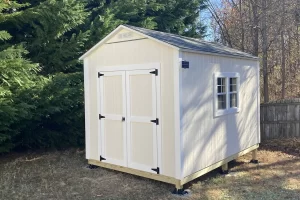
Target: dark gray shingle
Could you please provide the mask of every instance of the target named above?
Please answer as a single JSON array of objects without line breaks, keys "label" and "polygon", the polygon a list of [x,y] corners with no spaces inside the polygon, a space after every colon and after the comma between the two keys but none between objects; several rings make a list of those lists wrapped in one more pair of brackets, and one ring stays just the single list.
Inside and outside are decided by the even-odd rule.
[{"label": "dark gray shingle", "polygon": [[186,37],[178,35],[163,32],[155,31],[128,25],[123,25],[125,26],[139,32],[154,38],[161,41],[177,47],[181,49],[193,50],[194,51],[212,53],[224,55],[234,56],[248,58],[257,59],[257,57],[247,53],[234,49],[228,47],[220,44],[219,43],[209,42],[199,39]]}]

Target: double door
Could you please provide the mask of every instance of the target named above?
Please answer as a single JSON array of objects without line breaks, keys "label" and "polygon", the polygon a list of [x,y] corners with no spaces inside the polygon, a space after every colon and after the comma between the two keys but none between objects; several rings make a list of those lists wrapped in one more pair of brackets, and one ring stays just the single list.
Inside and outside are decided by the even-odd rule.
[{"label": "double door", "polygon": [[158,144],[157,129],[159,124],[159,120],[157,114],[157,106],[158,98],[157,91],[158,69],[150,69],[148,70],[106,71],[101,71],[98,73],[99,83],[99,132],[100,145],[99,152],[99,159],[104,162],[136,169],[149,172],[159,173],[158,162]]}]

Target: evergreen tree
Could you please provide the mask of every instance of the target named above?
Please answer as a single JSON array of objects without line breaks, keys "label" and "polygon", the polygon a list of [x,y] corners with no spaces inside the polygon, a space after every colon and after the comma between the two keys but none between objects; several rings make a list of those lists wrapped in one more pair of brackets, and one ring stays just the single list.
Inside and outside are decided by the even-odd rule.
[{"label": "evergreen tree", "polygon": [[205,26],[200,21],[199,17],[202,10],[206,9],[206,0],[121,0],[86,0],[87,5],[86,8],[91,14],[87,19],[84,30],[85,29],[91,30],[89,39],[86,45],[86,50],[90,48],[119,25],[122,24],[127,24],[140,27],[178,34],[191,37],[203,38],[205,31]]},{"label": "evergreen tree", "polygon": [[82,54],[98,42],[119,25],[126,24],[193,37],[203,37],[204,29],[199,20],[199,12],[205,8],[205,0],[74,0],[1,0],[0,5],[0,118],[0,152],[8,151],[12,148],[24,148],[59,147],[69,145],[83,145],[84,139],[84,119],[82,63],[77,60]]},{"label": "evergreen tree", "polygon": [[[26,102],[19,98],[19,94],[28,89],[35,87],[37,78],[37,66],[23,57],[28,53],[21,45],[8,46],[7,41],[13,37],[5,30],[0,30],[0,72],[1,70],[0,79],[0,148],[0,152],[7,152],[14,147],[13,138],[20,133],[20,127],[14,127],[13,125],[28,117],[29,111],[32,106]],[[5,1],[0,3],[0,22],[4,22],[15,16],[21,14],[15,10],[26,6],[23,4],[19,4],[14,1]]]},{"label": "evergreen tree", "polygon": [[7,27],[8,31],[16,38],[10,43],[13,44],[22,42],[29,52],[28,57],[34,62],[39,63],[41,69],[41,73],[45,75],[54,74],[58,72],[62,72],[66,73],[80,71],[82,67],[77,58],[83,53],[82,48],[87,40],[89,32],[87,29],[83,31],[76,29],[79,25],[84,23],[89,13],[85,11],[85,6],[84,2],[75,0],[45,0],[38,4],[36,1],[30,0],[25,1],[31,3],[33,2],[35,6],[27,4],[20,16],[15,17],[5,23],[0,24],[0,27]]}]

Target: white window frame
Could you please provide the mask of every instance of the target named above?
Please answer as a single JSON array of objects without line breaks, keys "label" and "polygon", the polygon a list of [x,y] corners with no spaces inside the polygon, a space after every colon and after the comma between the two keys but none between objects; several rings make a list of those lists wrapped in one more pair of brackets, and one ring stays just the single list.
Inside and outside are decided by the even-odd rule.
[{"label": "white window frame", "polygon": [[[213,82],[214,88],[214,117],[218,117],[223,115],[232,114],[240,112],[240,106],[241,104],[239,95],[240,93],[240,77],[239,73],[233,72],[220,72],[218,73],[214,73],[214,84]],[[226,88],[226,109],[220,110],[218,108],[218,96],[217,79],[219,78],[225,78]],[[233,94],[231,93],[236,93],[237,95],[237,107],[234,107],[230,108],[230,94]],[[230,78],[236,78],[237,80],[236,86],[237,88],[237,92],[230,92]]]}]

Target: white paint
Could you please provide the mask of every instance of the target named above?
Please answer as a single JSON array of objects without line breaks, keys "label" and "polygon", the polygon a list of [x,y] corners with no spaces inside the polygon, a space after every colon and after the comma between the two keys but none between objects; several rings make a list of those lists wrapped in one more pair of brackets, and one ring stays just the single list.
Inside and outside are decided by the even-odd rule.
[{"label": "white paint", "polygon": [[[121,71],[125,73],[134,73],[134,70],[147,70],[158,69],[159,75],[155,77],[155,84],[151,87],[156,89],[157,98],[156,103],[156,114],[160,121],[156,129],[157,140],[151,141],[157,145],[157,166],[151,167],[159,167],[162,175],[180,179],[220,161],[259,143],[259,78],[258,59],[253,59],[204,53],[193,53],[187,50],[180,51],[176,48],[163,42],[148,38],[146,39],[103,45],[105,41],[101,43],[87,54],[85,55],[89,61],[89,74],[84,76],[89,82],[89,87],[90,110],[86,110],[86,115],[89,115],[90,141],[90,158],[95,159],[97,155],[97,146],[101,150],[99,143],[102,139],[98,133],[101,126],[97,126],[98,121],[96,107],[100,108],[97,94],[97,71],[105,72]],[[241,83],[239,93],[240,112],[215,117],[214,112],[214,73],[239,73]],[[143,35],[126,27],[121,27],[104,40],[118,41],[117,35],[120,31]],[[147,122],[154,116],[138,116],[134,115],[130,118],[138,122]],[[148,171],[149,165],[132,163],[131,167]],[[181,60],[190,61],[190,69],[181,68]],[[111,118],[119,121],[121,117],[113,114]],[[128,78],[125,78],[125,85],[129,85]]]},{"label": "white paint", "polygon": [[[98,113],[106,117],[103,119],[99,120],[98,127],[98,135],[99,141],[98,152],[99,158],[101,154],[105,159],[101,162],[105,162],[118,165],[137,169],[153,173],[157,173],[150,169],[160,167],[161,163],[161,130],[160,125],[156,125],[150,121],[160,117],[160,111],[158,114],[156,110],[160,109],[160,68],[159,63],[151,64],[128,66],[117,66],[113,67],[114,71],[112,71],[110,67],[109,70],[105,71],[106,67],[103,67],[99,73],[104,74],[99,79],[97,75],[98,83],[98,100],[99,107]],[[153,129],[153,165],[149,166],[145,164],[139,163],[132,161],[130,151],[131,153],[131,139],[132,141],[131,132],[131,123],[151,124]],[[152,110],[153,116],[132,116],[131,111],[130,76],[138,76],[140,75],[145,75],[150,76],[152,80],[151,85],[152,83],[152,103],[153,101]],[[104,93],[104,77],[115,77],[121,75],[123,84],[122,94],[123,102],[123,112],[121,115],[117,114],[106,113],[103,106],[104,98],[103,91]],[[104,121],[108,120],[121,121],[123,116],[125,116],[125,121],[123,127],[123,134],[125,139],[123,141],[123,160],[113,158],[108,156],[106,152],[107,145],[115,145],[113,144],[106,144],[105,129]],[[158,76],[150,73],[156,69],[158,72]]]},{"label": "white paint", "polygon": [[[259,125],[259,121],[257,114],[259,108],[258,101],[259,96],[257,86],[259,77],[257,75],[257,61],[228,58],[224,57],[203,55],[183,52],[181,58],[190,62],[190,68],[182,71],[182,91],[181,102],[183,109],[182,114],[183,134],[183,174],[182,178],[207,167],[258,143],[257,129]],[[217,117],[214,116],[215,100],[215,74],[223,75],[240,75],[240,109],[238,113],[230,113]]]},{"label": "white paint", "polygon": [[78,59],[81,60],[82,60],[87,57],[92,53],[98,48],[102,45],[104,44],[110,39],[114,36],[121,30],[124,29],[131,32],[135,33],[135,34],[143,36],[159,43],[165,45],[174,49],[178,50],[180,49],[174,46],[156,39],[150,36],[144,34],[140,32],[134,30],[122,25],[120,25],[113,31],[109,34],[103,39],[98,43],[82,56]]},{"label": "white paint", "polygon": [[180,102],[181,92],[180,94],[181,88],[181,81],[180,83],[181,77],[181,72],[180,74],[181,68],[181,64],[179,61],[179,52],[174,55],[174,64],[175,62],[174,69],[174,117],[175,143],[175,160],[176,166],[175,171],[176,169],[176,174],[175,178],[176,178],[180,179],[182,175],[181,162],[181,157],[182,152],[181,145],[181,134],[182,136],[181,127],[181,115],[180,111],[181,109]]},{"label": "white paint", "polygon": [[86,159],[90,159],[90,137],[91,139],[90,134],[90,102],[89,104],[90,96],[89,79],[89,70],[88,61],[86,58],[84,61],[84,86],[85,104],[85,141],[86,155]]},{"label": "white paint", "polygon": [[83,55],[78,59],[81,60],[82,60],[86,58],[87,57],[99,47],[103,44],[113,36],[120,31],[121,27],[120,25],[118,28],[117,28],[109,34],[103,39],[100,41],[88,51]]},{"label": "white paint", "polygon": [[249,60],[258,61],[259,59],[258,57],[254,58],[245,57],[241,56],[228,55],[224,54],[214,53],[210,52],[198,51],[187,49],[180,48],[179,50],[182,52],[189,53],[195,53],[200,55],[217,56],[227,58],[240,59],[245,60]]},{"label": "white paint", "polygon": [[[95,74],[99,71],[106,72],[120,70],[131,71],[139,69],[150,69],[157,68],[159,72],[156,78],[157,89],[157,93],[160,93],[161,101],[158,101],[157,106],[157,115],[160,120],[160,123],[157,127],[157,137],[161,139],[157,141],[158,145],[158,156],[158,160],[157,164],[162,175],[173,177],[175,176],[175,152],[174,110],[174,91],[173,87],[174,79],[173,73],[174,67],[173,63],[176,52],[173,48],[166,47],[151,40],[136,40],[136,41],[117,43],[101,46],[87,57],[91,61],[90,69],[93,73],[93,77],[89,77],[92,82],[90,90],[95,91],[96,82]],[[91,146],[93,159],[99,160],[98,153],[96,154],[95,148],[99,147],[97,143],[99,136],[92,134],[92,142]],[[94,134],[98,132],[97,124],[98,122],[97,115],[94,109],[91,115],[91,126]],[[91,107],[95,108],[97,104],[95,95],[98,92],[91,92],[91,100],[92,102]]]},{"label": "white paint", "polygon": [[258,92],[256,93],[258,93],[257,104],[257,122],[258,120],[257,133],[258,141],[256,142],[260,143],[261,142],[260,125],[260,65],[258,61],[257,64],[257,78],[258,76],[257,83],[257,88]]},{"label": "white paint", "polygon": [[[126,87],[127,107],[126,105],[127,111],[127,138],[128,152],[127,150],[128,158],[128,167],[148,172],[155,173],[151,168],[157,168],[157,156],[158,154],[157,139],[158,141],[157,134],[156,124],[155,124],[150,121],[157,118],[156,109],[157,109],[156,102],[157,104],[156,85],[156,76],[149,73],[156,69],[154,68],[146,70],[135,70],[126,72]],[[132,96],[131,93],[130,80],[130,76],[138,76],[143,75],[151,76],[152,91],[148,91],[152,93],[152,105],[148,105],[152,107],[152,116],[132,116],[131,111],[131,100]],[[146,158],[151,160],[152,166],[140,162],[138,163],[134,161],[131,152],[135,152],[135,154],[139,154],[144,157],[143,152],[138,152],[134,149],[132,149],[133,145],[132,144],[132,140],[137,140],[133,138],[131,127],[132,123],[148,124],[152,125],[152,142],[153,146],[152,151],[153,158]],[[146,148],[144,151],[148,151]]]},{"label": "white paint", "polygon": [[[239,96],[240,84],[240,77],[239,73],[231,72],[218,72],[214,73],[214,97],[214,117],[218,117],[223,115],[232,114],[240,112],[240,100]],[[226,78],[226,92],[225,90],[226,98],[226,109],[222,110],[220,110],[218,109],[217,86],[217,78]],[[237,86],[236,84],[237,90],[237,107],[235,108],[230,108],[230,87],[229,78],[237,78]]]},{"label": "white paint", "polygon": [[95,68],[98,70],[110,72],[108,71],[132,71],[139,70],[156,69],[160,70],[160,63],[144,63],[142,64],[135,64],[127,65],[109,66],[100,66]]},{"label": "white paint", "polygon": [[[99,80],[99,88],[98,92],[99,106],[99,114],[106,117],[100,120],[99,121],[99,130],[98,134],[100,139],[99,138],[99,143],[100,143],[98,151],[99,158],[100,160],[100,155],[106,159],[101,162],[105,162],[122,166],[127,166],[127,162],[126,141],[126,124],[124,121],[122,124],[122,131],[121,135],[123,136],[123,159],[119,159],[111,157],[107,154],[106,149],[108,145],[114,145],[112,144],[106,144],[106,134],[110,134],[105,126],[105,122],[109,121],[107,120],[122,122],[122,117],[126,116],[126,101],[125,96],[126,98],[125,79],[125,71],[106,72],[100,71],[98,72],[104,75],[99,78],[97,77]],[[104,78],[107,77],[118,77],[119,75],[122,79],[122,94],[120,94],[120,98],[122,98],[123,105],[121,114],[107,113],[104,110],[104,97],[105,99],[104,90]],[[119,140],[121,138],[115,138],[115,140]]]}]

